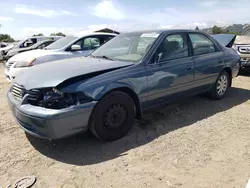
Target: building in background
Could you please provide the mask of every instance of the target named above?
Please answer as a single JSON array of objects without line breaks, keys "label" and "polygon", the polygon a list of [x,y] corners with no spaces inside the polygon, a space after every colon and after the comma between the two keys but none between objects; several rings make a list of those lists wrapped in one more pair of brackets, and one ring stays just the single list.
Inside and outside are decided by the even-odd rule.
[{"label": "building in background", "polygon": [[103,28],[105,29],[98,30],[94,32],[100,32],[109,33],[120,34],[120,32],[107,28]]}]

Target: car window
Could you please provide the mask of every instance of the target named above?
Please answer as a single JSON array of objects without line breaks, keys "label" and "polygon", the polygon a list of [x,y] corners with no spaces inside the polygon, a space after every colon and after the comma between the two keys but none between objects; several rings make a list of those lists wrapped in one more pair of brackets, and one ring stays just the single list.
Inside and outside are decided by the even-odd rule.
[{"label": "car window", "polygon": [[159,62],[177,59],[184,58],[189,56],[188,46],[187,39],[186,35],[180,34],[174,34],[167,36],[162,42],[158,48],[157,53],[159,57]]},{"label": "car window", "polygon": [[37,39],[36,38],[32,38],[31,40],[32,44],[33,44],[37,43]]},{"label": "car window", "polygon": [[145,53],[148,52],[151,46],[151,45],[155,39],[156,38],[150,37],[146,37],[144,38],[140,38],[139,42],[138,40],[137,53],[143,54],[147,54]]},{"label": "car window", "polygon": [[49,41],[45,42],[41,44],[38,46],[37,45],[37,49],[43,49],[47,46],[54,42],[55,41]]},{"label": "car window", "polygon": [[88,37],[90,38],[85,38],[83,46],[83,50],[91,50],[95,49],[101,45],[100,39],[96,37]]},{"label": "car window", "polygon": [[114,36],[104,35],[103,38],[103,42],[102,40],[103,43],[101,44],[105,43],[113,38],[114,38]]},{"label": "car window", "polygon": [[101,44],[100,39],[97,37],[86,37],[88,38],[84,38],[76,42],[74,45],[79,45],[81,48],[81,50],[93,50],[100,46]]},{"label": "car window", "polygon": [[195,56],[200,55],[212,53],[216,52],[217,50],[215,45],[209,38],[202,34],[198,33],[191,33],[193,34],[189,34],[190,39],[192,43],[193,51]]}]

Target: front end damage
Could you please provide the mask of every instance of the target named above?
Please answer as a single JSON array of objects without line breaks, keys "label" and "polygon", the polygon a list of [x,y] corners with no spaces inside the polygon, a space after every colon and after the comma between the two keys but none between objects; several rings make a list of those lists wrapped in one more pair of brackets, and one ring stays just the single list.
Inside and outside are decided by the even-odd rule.
[{"label": "front end damage", "polygon": [[[63,60],[37,66],[30,67],[29,70],[25,71],[17,76],[8,94],[9,103],[16,120],[25,131],[31,134],[42,138],[53,139],[61,138],[67,136],[80,132],[86,131],[88,128],[88,123],[92,112],[97,102],[97,100],[89,94],[87,88],[96,90],[96,87],[100,85],[100,81],[103,81],[100,76],[135,64],[133,62],[113,61],[88,57],[90,58],[75,58],[68,60]],[[56,70],[59,66],[61,71],[55,71],[49,75],[47,70]],[[98,94],[99,92],[94,93]]]},{"label": "front end damage", "polygon": [[65,93],[58,90],[54,88],[47,88],[27,90],[26,91],[24,87],[17,84],[14,84],[11,88],[8,93],[8,101],[14,116],[18,124],[28,133],[37,137],[48,139],[56,139],[64,137],[78,133],[87,131],[88,127],[88,122],[92,111],[97,102],[81,92],[73,93]]}]

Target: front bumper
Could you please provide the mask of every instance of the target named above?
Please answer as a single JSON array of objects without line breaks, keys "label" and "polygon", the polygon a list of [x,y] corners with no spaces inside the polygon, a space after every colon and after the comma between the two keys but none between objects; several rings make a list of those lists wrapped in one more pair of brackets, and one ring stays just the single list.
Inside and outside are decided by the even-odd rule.
[{"label": "front bumper", "polygon": [[250,58],[249,61],[241,61],[241,67],[244,68],[250,68]]},{"label": "front bumper", "polygon": [[51,139],[57,139],[65,137],[81,132],[87,131],[88,127],[88,123],[93,109],[97,102],[98,101],[93,101],[88,103],[72,107],[73,108],[67,108],[58,110],[48,109],[28,104],[24,104],[23,101],[27,101],[27,94],[22,101],[18,101],[16,98],[15,99],[9,91],[8,96],[9,105],[13,114],[15,119],[22,129],[27,132],[27,133],[40,138]]},{"label": "front bumper", "polygon": [[250,67],[250,54],[240,54],[241,60],[240,58],[241,63],[241,67],[244,67],[242,68],[246,67]]}]

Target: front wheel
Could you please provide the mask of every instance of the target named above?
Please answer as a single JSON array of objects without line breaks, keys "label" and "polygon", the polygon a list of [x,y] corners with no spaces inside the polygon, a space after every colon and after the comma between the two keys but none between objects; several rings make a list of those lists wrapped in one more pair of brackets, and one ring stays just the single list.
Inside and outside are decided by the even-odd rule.
[{"label": "front wheel", "polygon": [[211,95],[212,99],[219,100],[223,98],[226,94],[229,87],[230,80],[229,76],[227,72],[223,71],[219,76],[217,80],[216,81],[216,82],[211,91]]},{"label": "front wheel", "polygon": [[126,135],[132,127],[135,117],[136,112],[135,111],[135,106],[133,101],[131,97],[125,93],[116,91],[109,94],[100,101],[95,108],[91,117],[89,128],[92,133],[98,138],[105,141],[113,141],[118,139]]}]

